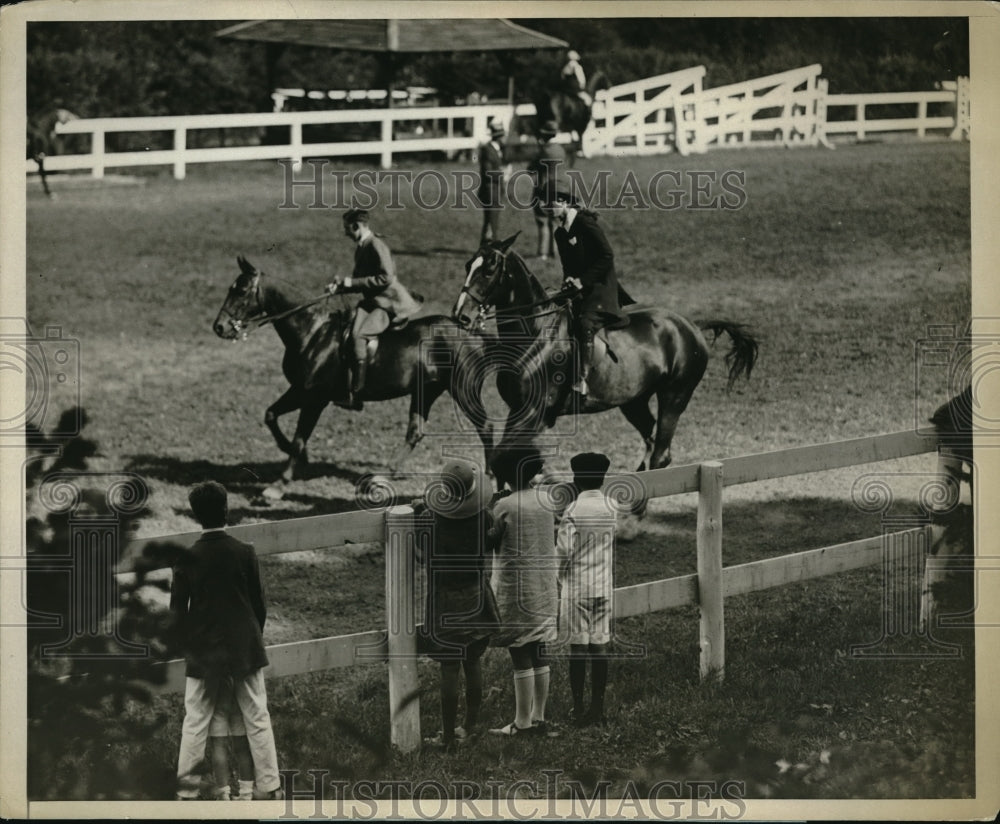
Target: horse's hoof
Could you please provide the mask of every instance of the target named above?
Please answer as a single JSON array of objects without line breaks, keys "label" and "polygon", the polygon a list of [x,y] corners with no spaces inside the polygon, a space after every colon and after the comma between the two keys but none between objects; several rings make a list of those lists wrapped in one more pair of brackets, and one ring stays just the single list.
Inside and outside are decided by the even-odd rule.
[{"label": "horse's hoof", "polygon": [[262,495],[263,498],[269,501],[277,501],[283,499],[284,495],[284,491],[277,485],[271,485],[263,490]]}]

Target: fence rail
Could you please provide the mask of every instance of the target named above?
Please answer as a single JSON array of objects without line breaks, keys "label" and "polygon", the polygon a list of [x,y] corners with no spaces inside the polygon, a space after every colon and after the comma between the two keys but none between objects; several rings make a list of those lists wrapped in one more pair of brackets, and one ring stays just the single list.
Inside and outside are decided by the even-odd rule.
[{"label": "fence rail", "polygon": [[[616,86],[595,95],[592,127],[582,136],[583,147],[589,155],[634,155],[675,151],[686,154],[720,146],[773,145],[828,145],[828,135],[851,135],[860,140],[872,133],[912,131],[919,139],[934,130],[944,130],[955,140],[970,134],[970,98],[968,77],[935,91],[876,94],[829,95],[818,64],[715,89],[703,89],[705,68],[700,66]],[[55,171],[89,169],[94,178],[102,178],[108,168],[171,165],[175,179],[184,179],[188,164],[277,159],[300,165],[305,157],[378,156],[383,169],[390,167],[396,155],[419,152],[443,152],[450,157],[460,151],[475,149],[488,133],[488,123],[494,118],[510,123],[517,116],[534,115],[534,105],[485,104],[461,106],[435,106],[353,111],[317,111],[151,117],[80,119],[56,126],[60,135],[91,135],[90,153],[47,156],[45,168]],[[189,147],[191,133],[204,130],[269,130],[288,129],[287,141],[275,143],[199,148]],[[135,151],[107,151],[108,134],[165,132],[171,133],[172,148]],[[302,138],[305,127],[354,126],[372,137],[307,142]],[[870,106],[914,106],[914,116],[868,117]],[[830,109],[853,108],[853,120],[829,120]],[[953,105],[953,112],[929,116],[928,107]],[[37,171],[34,160],[26,160],[26,172]]]},{"label": "fence rail", "polygon": [[[701,677],[723,677],[725,664],[724,599],[884,562],[887,541],[903,541],[921,534],[926,542],[928,526],[728,567],[723,566],[723,489],[728,486],[884,461],[936,452],[936,437],[905,430],[889,434],[618,476],[635,478],[649,499],[698,491],[697,572],[615,589],[615,618],[626,618],[692,604],[700,605]],[[417,593],[412,510],[406,506],[382,510],[363,511],[233,527],[232,535],[254,543],[261,554],[337,548],[353,543],[382,542],[386,553],[386,629],[270,646],[268,677],[286,676],[369,663],[389,663],[391,741],[405,751],[420,744],[419,703],[410,699],[418,687],[416,667]],[[162,541],[190,546],[198,532],[139,539],[127,545],[119,571],[130,571],[144,548]],[[164,692],[183,689],[183,661],[168,662]]]}]

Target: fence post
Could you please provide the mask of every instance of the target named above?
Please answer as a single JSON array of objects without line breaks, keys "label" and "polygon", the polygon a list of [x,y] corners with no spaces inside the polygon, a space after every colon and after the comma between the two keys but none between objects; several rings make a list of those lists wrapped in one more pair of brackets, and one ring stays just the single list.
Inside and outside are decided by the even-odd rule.
[{"label": "fence post", "polygon": [[392,162],[393,121],[391,118],[391,112],[386,112],[381,123],[381,168],[386,169],[391,168]]},{"label": "fence post", "polygon": [[917,117],[918,121],[917,126],[917,138],[924,138],[926,134],[926,127],[927,111],[928,105],[926,100],[920,100],[918,103],[918,110]]},{"label": "fence post", "polygon": [[949,137],[953,140],[960,140],[970,136],[970,96],[969,77],[957,77],[956,88],[955,119],[955,126]]},{"label": "fence post", "polygon": [[95,129],[92,135],[91,151],[93,158],[92,173],[92,177],[99,179],[104,178],[105,162],[105,132],[99,129]]},{"label": "fence post", "polygon": [[856,139],[859,141],[866,139],[865,120],[866,103],[862,102],[857,104],[856,109],[856,120],[858,123],[856,135]]},{"label": "fence post", "polygon": [[413,751],[419,747],[421,739],[420,730],[414,586],[416,565],[415,538],[412,506],[395,506],[386,510],[385,531],[385,580],[390,718],[390,743],[403,752]]},{"label": "fence post", "polygon": [[298,121],[290,123],[290,157],[293,171],[297,171],[301,169],[303,161],[302,134],[302,121]]},{"label": "fence post", "polygon": [[697,567],[700,614],[700,674],[702,679],[714,677],[721,681],[724,675],[724,601],[722,567],[722,509],[723,465],[717,461],[701,463],[699,479],[699,498],[697,522]]},{"label": "fence post", "polygon": [[174,130],[174,141],[173,145],[175,156],[173,168],[173,173],[175,180],[181,180],[185,179],[186,171],[184,156],[186,148],[186,127],[179,127]]}]

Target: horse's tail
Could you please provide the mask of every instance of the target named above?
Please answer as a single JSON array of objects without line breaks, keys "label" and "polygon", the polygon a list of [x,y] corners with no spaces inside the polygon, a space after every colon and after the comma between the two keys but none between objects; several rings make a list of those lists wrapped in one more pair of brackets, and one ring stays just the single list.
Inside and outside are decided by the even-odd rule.
[{"label": "horse's tail", "polygon": [[698,321],[699,328],[713,332],[713,344],[723,332],[728,334],[732,343],[729,351],[725,356],[725,362],[729,369],[727,387],[727,391],[731,390],[733,385],[742,373],[748,381],[757,359],[759,346],[756,340],[745,325],[721,320]]}]

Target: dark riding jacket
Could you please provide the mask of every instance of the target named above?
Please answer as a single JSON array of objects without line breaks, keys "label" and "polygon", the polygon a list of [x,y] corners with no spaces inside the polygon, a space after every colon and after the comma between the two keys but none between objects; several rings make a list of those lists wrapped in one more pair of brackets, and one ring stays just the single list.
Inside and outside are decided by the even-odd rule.
[{"label": "dark riding jacket", "polygon": [[564,276],[578,278],[583,286],[582,293],[577,301],[578,322],[586,329],[611,328],[620,328],[628,325],[628,320],[619,303],[619,287],[614,261],[614,253],[594,213],[580,209],[573,220],[568,231],[564,226],[557,227],[554,234],[563,270]]}]

